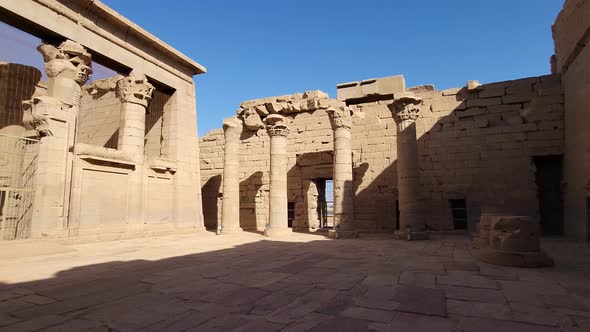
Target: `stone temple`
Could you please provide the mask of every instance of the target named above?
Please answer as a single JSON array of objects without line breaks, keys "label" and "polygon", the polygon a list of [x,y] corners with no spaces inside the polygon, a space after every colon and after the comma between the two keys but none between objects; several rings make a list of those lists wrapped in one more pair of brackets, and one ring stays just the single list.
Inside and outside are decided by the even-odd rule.
[{"label": "stone temple", "polygon": [[[219,121],[220,128],[198,137],[194,75],[206,74],[205,68],[97,0],[0,0],[0,28],[19,32],[36,43],[23,63],[0,61],[0,254],[0,269],[7,277],[0,277],[0,331],[25,323],[23,330],[38,330],[68,322],[66,330],[80,330],[68,315],[114,330],[143,330],[136,309],[154,319],[164,311],[117,303],[131,315],[113,319],[99,304],[122,299],[108,288],[145,305],[165,294],[173,307],[191,302],[185,328],[153,321],[152,330],[184,330],[197,325],[211,331],[231,322],[259,330],[324,326],[322,330],[340,330],[344,326],[377,329],[394,326],[401,314],[408,325],[467,324],[465,317],[485,317],[494,328],[520,330],[515,322],[564,329],[590,327],[590,290],[579,284],[558,296],[580,296],[582,305],[547,292],[548,279],[559,278],[559,286],[588,277],[590,262],[580,263],[582,271],[564,268],[571,258],[559,250],[587,250],[590,229],[590,0],[567,0],[552,28],[556,52],[546,63],[551,74],[483,84],[474,79],[459,87],[439,91],[431,84],[408,86],[403,75],[336,83],[337,96],[314,90],[243,101],[237,108],[235,116]],[[118,252],[104,245],[105,252],[124,261],[137,258],[125,254],[152,242],[174,254],[206,255],[179,261],[159,253],[149,257],[172,269],[161,275],[160,267],[142,263],[114,277],[97,265],[71,274],[58,286],[29,278],[10,262],[22,252],[85,243],[77,249],[81,256],[94,242],[151,238],[145,242],[132,242]],[[546,302],[542,309],[568,318],[553,326],[542,310],[535,316],[509,298],[532,280],[538,283],[530,293]],[[58,265],[36,260],[39,276],[77,267],[76,259],[66,255]],[[203,246],[197,253],[181,246],[183,239],[158,242],[156,236],[197,236]],[[409,259],[397,265],[380,258],[392,248],[417,260],[414,267]],[[306,242],[310,237],[337,240],[282,249],[278,240]],[[513,272],[512,267],[553,267],[555,275]],[[542,236],[561,236],[560,242],[549,242],[546,254]],[[86,287],[96,287],[93,298],[81,299]],[[283,255],[276,262],[268,262],[272,249]],[[107,263],[88,253],[84,258],[96,264]],[[406,315],[438,316],[436,322]],[[394,295],[385,299],[380,291],[390,287]],[[331,281],[315,279],[329,270]],[[261,240],[278,241],[260,250]],[[395,282],[382,282],[387,274],[395,275]],[[138,283],[119,282],[124,274]],[[294,300],[279,305],[282,296],[291,296]],[[273,296],[262,310],[258,301]],[[215,321],[227,313],[243,315]],[[428,298],[424,306],[413,303],[420,298]],[[80,294],[75,302],[63,294]],[[491,303],[488,308],[464,303]],[[311,252],[315,245],[322,250],[319,256]],[[310,257],[321,260],[310,268]],[[232,259],[233,264],[221,264],[222,258]],[[89,279],[96,269],[101,277]],[[207,249],[221,251],[206,256]]]}]

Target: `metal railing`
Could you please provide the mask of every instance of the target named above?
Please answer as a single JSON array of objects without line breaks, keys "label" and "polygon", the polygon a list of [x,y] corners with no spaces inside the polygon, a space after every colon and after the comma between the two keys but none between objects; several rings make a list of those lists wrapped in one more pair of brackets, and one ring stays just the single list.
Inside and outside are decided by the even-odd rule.
[{"label": "metal railing", "polygon": [[35,188],[35,177],[37,169],[37,164],[39,141],[34,139],[11,136],[0,133],[0,240],[9,240],[26,238],[30,236],[30,226],[32,214],[32,210]]}]

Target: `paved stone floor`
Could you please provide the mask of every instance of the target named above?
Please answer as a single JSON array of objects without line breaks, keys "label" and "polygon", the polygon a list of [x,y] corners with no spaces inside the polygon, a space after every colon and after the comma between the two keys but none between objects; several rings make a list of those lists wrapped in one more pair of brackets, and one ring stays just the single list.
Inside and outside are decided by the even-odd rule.
[{"label": "paved stone floor", "polygon": [[545,240],[543,244],[557,262],[555,268],[535,269],[504,268],[477,262],[472,256],[468,238],[456,235],[436,236],[431,241],[415,242],[395,241],[388,237],[375,235],[353,240],[328,240],[319,235],[297,234],[269,239],[251,233],[219,236],[207,233],[195,235],[179,235],[97,243],[74,244],[55,241],[25,241],[0,244],[0,331],[309,331],[590,331],[590,249],[588,245],[571,243],[560,240]]}]

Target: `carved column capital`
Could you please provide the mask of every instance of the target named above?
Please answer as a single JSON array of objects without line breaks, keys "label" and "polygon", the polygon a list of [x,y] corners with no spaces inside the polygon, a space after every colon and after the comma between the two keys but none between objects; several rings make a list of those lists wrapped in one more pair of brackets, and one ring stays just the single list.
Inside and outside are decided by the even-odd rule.
[{"label": "carved column capital", "polygon": [[265,118],[267,132],[271,137],[276,136],[281,136],[285,137],[289,135],[289,130],[284,116],[277,114],[271,114]]},{"label": "carved column capital", "polygon": [[223,124],[223,129],[226,143],[230,141],[234,142],[239,140],[243,127],[242,122],[239,118],[235,117],[224,119]]},{"label": "carved column capital", "polygon": [[49,78],[55,78],[57,77],[75,80],[81,86],[85,84],[92,73],[91,62],[91,54],[81,45],[68,39],[57,47],[50,44],[42,44],[37,48],[44,58],[46,72]]},{"label": "carved column capital", "polygon": [[133,70],[130,75],[117,82],[117,93],[120,99],[124,103],[134,103],[146,107],[151,99],[154,89],[153,85],[149,83],[147,77],[143,74]]},{"label": "carved column capital", "polygon": [[351,115],[352,113],[348,106],[343,102],[337,101],[333,101],[330,105],[326,110],[329,115],[334,129],[341,128],[352,129],[352,120]]},{"label": "carved column capital", "polygon": [[413,93],[405,93],[401,94],[394,95],[394,102],[388,106],[393,114],[394,121],[397,123],[408,121],[415,122],[419,118],[420,114],[420,107],[419,107],[422,103],[422,99],[413,95]]}]

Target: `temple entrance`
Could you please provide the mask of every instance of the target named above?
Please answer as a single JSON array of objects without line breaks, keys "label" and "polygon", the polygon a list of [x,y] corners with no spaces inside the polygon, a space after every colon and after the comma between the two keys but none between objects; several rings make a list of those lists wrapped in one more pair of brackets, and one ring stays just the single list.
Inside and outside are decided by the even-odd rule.
[{"label": "temple entrance", "polygon": [[543,235],[563,235],[563,201],[561,189],[562,173],[562,156],[544,156],[534,158],[536,169],[536,179],[538,194],[540,217],[540,222]]}]

